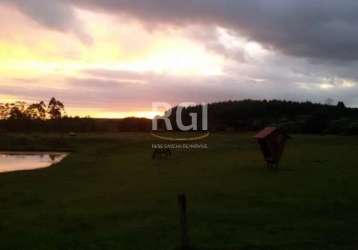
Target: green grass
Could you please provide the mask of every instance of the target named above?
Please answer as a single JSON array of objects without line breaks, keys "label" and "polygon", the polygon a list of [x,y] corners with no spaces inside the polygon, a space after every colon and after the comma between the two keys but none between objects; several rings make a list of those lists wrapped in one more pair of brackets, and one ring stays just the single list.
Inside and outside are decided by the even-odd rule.
[{"label": "green grass", "polygon": [[73,152],[64,161],[52,167],[40,170],[0,174],[0,249],[12,249],[40,250],[51,249],[78,250],[107,249],[170,250],[179,247],[177,194],[183,192],[187,193],[190,238],[196,249],[210,250],[259,249],[358,249],[358,215],[358,137],[308,136],[293,136],[286,148],[280,170],[274,171],[266,169],[260,152],[251,135],[227,134],[215,134],[205,141],[210,146],[207,150],[175,151],[171,159],[151,160],[151,143],[159,143],[148,134],[124,134],[97,134],[72,137],[61,135],[2,135],[0,139],[0,150],[67,150]]}]

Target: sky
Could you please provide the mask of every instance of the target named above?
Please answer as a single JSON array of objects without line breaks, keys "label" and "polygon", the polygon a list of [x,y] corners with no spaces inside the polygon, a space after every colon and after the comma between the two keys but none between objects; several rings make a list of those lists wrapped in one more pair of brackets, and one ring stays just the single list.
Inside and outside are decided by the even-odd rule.
[{"label": "sky", "polygon": [[32,102],[48,100],[53,96],[64,102],[69,115],[111,118],[128,116],[153,117],[152,102],[166,102],[174,105],[184,102],[209,102],[246,99],[275,99],[318,102],[334,104],[343,100],[347,106],[358,107],[358,2],[354,0],[179,0],[0,0],[0,103],[20,100]]}]

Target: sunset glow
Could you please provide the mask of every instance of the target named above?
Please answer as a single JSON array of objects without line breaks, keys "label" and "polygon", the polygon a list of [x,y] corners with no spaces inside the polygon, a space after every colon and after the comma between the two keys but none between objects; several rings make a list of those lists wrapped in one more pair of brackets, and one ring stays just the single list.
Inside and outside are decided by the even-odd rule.
[{"label": "sunset glow", "polygon": [[[355,88],[357,82],[353,73],[349,70],[342,70],[338,67],[333,70],[319,63],[312,64],[302,56],[294,56],[301,47],[281,48],[268,41],[236,23],[224,22],[219,18],[212,17],[212,21],[200,20],[189,22],[182,20],[168,20],[164,17],[155,17],[130,8],[126,11],[122,3],[118,3],[120,9],[111,11],[106,4],[102,8],[84,1],[77,3],[69,1],[49,3],[36,0],[28,3],[5,1],[0,2],[0,19],[2,26],[0,33],[0,88],[3,102],[10,100],[47,100],[54,95],[66,104],[67,112],[72,115],[102,117],[142,116],[151,117],[151,102],[167,101],[175,104],[184,101],[217,101],[231,99],[254,98],[282,98],[282,94],[272,89],[284,89],[285,98],[304,101],[306,96],[320,102],[332,97],[327,90],[342,86],[322,82],[321,79],[331,79],[339,77],[345,84],[341,94],[348,104],[354,106],[358,104],[358,100],[349,96],[344,90]],[[303,82],[319,87],[309,86],[304,88],[296,82]],[[37,6],[43,6],[46,11]]]}]

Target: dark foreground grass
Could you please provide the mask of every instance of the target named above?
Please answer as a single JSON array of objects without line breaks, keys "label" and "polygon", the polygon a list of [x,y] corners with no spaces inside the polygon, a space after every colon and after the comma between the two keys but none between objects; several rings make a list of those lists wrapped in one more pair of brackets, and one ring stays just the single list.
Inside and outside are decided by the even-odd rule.
[{"label": "dark foreground grass", "polygon": [[210,149],[175,152],[170,159],[152,161],[151,156],[151,142],[157,142],[147,134],[112,134],[108,135],[81,135],[74,137],[55,135],[2,135],[0,139],[0,150],[69,150],[74,152],[61,163],[48,169],[0,174],[0,249],[45,250],[49,249],[84,250],[110,249],[167,250],[176,249],[179,245],[178,210],[175,196],[184,191],[188,196],[190,237],[195,249],[201,250],[268,249],[357,249],[358,245],[358,138],[342,137],[294,136],[288,145],[279,171],[270,171],[265,168],[261,155],[251,135],[221,134],[212,136],[206,140]]}]

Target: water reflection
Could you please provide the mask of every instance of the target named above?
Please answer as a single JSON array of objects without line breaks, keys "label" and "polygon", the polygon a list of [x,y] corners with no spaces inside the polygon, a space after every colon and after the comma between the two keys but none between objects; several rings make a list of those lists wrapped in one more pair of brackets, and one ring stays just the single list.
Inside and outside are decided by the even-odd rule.
[{"label": "water reflection", "polygon": [[23,170],[28,170],[44,168],[48,167],[63,160],[67,155],[67,153],[53,152],[0,152],[0,172],[7,172]]}]

